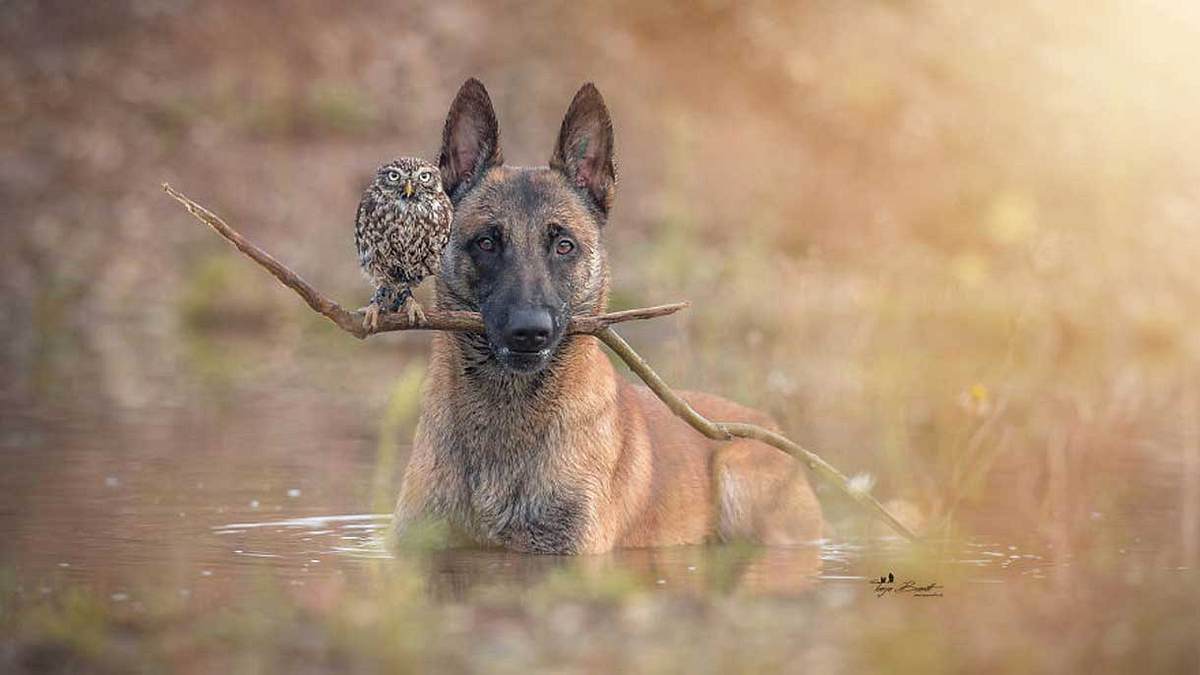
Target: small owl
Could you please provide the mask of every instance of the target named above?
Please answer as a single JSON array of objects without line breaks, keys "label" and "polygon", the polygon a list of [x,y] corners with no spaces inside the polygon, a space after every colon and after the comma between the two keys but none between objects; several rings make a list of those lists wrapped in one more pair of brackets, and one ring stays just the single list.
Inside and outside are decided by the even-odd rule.
[{"label": "small owl", "polygon": [[362,270],[377,290],[365,310],[364,329],[377,330],[380,311],[398,311],[403,307],[411,322],[424,322],[424,312],[411,292],[425,277],[438,273],[442,253],[449,237],[453,212],[452,201],[443,193],[439,168],[419,158],[403,157],[381,166],[364,192],[358,208],[355,226],[355,240]]}]

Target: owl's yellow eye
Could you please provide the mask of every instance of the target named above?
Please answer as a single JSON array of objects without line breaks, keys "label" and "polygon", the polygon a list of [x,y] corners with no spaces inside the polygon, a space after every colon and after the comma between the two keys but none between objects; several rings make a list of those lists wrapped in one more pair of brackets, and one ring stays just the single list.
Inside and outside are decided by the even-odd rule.
[{"label": "owl's yellow eye", "polygon": [[433,173],[428,170],[422,170],[418,175],[418,180],[423,183],[427,184],[431,183],[433,177]]},{"label": "owl's yellow eye", "polygon": [[393,170],[387,172],[386,177],[389,182],[394,183],[398,183],[401,177],[399,172]]}]

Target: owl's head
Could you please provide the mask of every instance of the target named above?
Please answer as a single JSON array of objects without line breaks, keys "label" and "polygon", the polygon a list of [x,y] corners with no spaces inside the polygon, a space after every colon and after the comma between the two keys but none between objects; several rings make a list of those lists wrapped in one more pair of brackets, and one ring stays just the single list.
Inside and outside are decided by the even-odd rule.
[{"label": "owl's head", "polygon": [[441,177],[456,210],[450,240],[443,254],[438,290],[439,302],[443,308],[479,311],[486,327],[485,339],[461,335],[456,337],[478,356],[476,371],[535,374],[580,342],[565,334],[571,315],[603,312],[608,296],[608,267],[602,232],[606,224],[616,184],[612,122],[600,93],[591,83],[582,87],[571,102],[546,167],[514,167],[503,164],[497,120],[489,96],[481,83],[472,79],[462,86],[447,116],[440,159]]},{"label": "owl's head", "polygon": [[370,189],[380,198],[386,200],[408,200],[437,195],[442,189],[440,172],[436,166],[419,158],[411,157],[401,157],[384,165],[377,171]]}]

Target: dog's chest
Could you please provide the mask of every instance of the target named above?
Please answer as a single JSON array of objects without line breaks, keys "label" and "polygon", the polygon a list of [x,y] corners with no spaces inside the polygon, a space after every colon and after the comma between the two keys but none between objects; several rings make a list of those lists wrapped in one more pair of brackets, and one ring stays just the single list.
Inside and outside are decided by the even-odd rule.
[{"label": "dog's chest", "polygon": [[481,543],[505,547],[514,550],[544,553],[572,553],[579,550],[587,519],[588,499],[586,491],[573,484],[547,453],[555,451],[542,442],[532,446],[516,447],[511,438],[507,444],[496,438],[482,438],[477,442],[458,442],[453,451],[455,474],[451,515],[459,527]]}]

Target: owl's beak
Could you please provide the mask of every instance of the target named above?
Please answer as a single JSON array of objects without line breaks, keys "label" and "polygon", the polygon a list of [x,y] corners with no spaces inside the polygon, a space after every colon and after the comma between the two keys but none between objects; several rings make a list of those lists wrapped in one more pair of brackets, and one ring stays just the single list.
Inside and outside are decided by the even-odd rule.
[{"label": "owl's beak", "polygon": [[414,189],[413,184],[411,180],[407,180],[404,186],[403,193],[405,198],[411,198],[414,193]]}]

